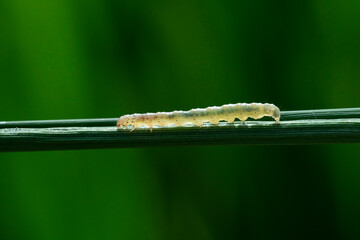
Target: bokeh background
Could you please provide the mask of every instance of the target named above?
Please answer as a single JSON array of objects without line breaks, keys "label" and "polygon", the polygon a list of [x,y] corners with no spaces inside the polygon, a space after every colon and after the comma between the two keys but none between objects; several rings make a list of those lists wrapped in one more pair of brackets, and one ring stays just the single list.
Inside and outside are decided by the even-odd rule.
[{"label": "bokeh background", "polygon": [[[34,120],[115,117],[130,113],[180,110],[239,102],[268,102],[276,104],[283,110],[317,109],[359,106],[360,72],[360,1],[320,0],[288,1],[284,0],[236,1],[208,0],[204,1],[106,0],[77,1],[63,0],[1,0],[0,5],[0,120]],[[31,152],[0,154],[0,239],[254,239],[355,239],[360,236],[360,145],[340,145],[287,146],[202,146],[76,151]]]}]

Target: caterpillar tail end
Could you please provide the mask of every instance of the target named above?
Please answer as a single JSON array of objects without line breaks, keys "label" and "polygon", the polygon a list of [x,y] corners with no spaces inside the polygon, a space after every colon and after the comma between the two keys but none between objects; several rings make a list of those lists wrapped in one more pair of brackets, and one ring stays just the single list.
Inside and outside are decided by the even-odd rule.
[{"label": "caterpillar tail end", "polygon": [[274,106],[273,115],[274,120],[275,118],[276,124],[279,124],[280,120],[280,109],[278,107]]}]

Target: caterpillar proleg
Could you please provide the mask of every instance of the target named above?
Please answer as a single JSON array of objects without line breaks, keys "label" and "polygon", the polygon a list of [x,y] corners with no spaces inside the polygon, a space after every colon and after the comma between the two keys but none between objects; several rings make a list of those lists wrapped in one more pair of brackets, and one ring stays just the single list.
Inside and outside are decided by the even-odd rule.
[{"label": "caterpillar proleg", "polygon": [[117,122],[117,128],[124,128],[132,124],[134,131],[134,129],[143,125],[148,126],[151,132],[154,125],[160,126],[173,125],[181,126],[187,124],[194,124],[200,126],[205,122],[209,122],[217,125],[222,120],[230,122],[234,122],[235,118],[237,118],[244,122],[245,122],[247,118],[259,119],[265,116],[269,116],[275,119],[276,123],[278,124],[280,120],[280,112],[279,108],[272,104],[250,103],[252,104],[242,103],[238,103],[236,104],[229,104],[217,107],[217,106],[212,107],[192,109],[188,111],[159,112],[155,113],[135,114],[121,116]]}]

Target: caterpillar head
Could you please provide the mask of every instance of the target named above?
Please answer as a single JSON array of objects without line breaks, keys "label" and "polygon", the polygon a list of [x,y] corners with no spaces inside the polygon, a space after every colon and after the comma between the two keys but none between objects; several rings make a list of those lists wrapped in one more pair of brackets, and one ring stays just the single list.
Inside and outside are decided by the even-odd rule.
[{"label": "caterpillar head", "polygon": [[133,119],[132,119],[131,115],[125,115],[121,117],[120,117],[117,122],[117,128],[124,128],[133,123]]}]

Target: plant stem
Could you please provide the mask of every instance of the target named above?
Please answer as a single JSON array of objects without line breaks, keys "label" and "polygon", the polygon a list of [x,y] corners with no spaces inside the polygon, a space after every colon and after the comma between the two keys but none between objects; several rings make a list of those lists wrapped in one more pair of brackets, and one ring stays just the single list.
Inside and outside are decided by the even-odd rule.
[{"label": "plant stem", "polygon": [[241,122],[230,123],[222,122],[217,125],[214,125],[205,123],[202,128],[194,126],[168,127],[164,127],[154,128],[151,134],[148,128],[139,128],[131,132],[127,129],[117,130],[115,126],[109,127],[70,127],[48,128],[6,128],[0,129],[0,151],[26,151],[49,150],[88,149],[160,146],[178,145],[237,144],[289,145],[300,144],[343,143],[360,143],[360,118],[347,118],[345,119],[306,119],[302,120],[282,121],[278,125],[271,121],[247,121],[245,124]]}]

